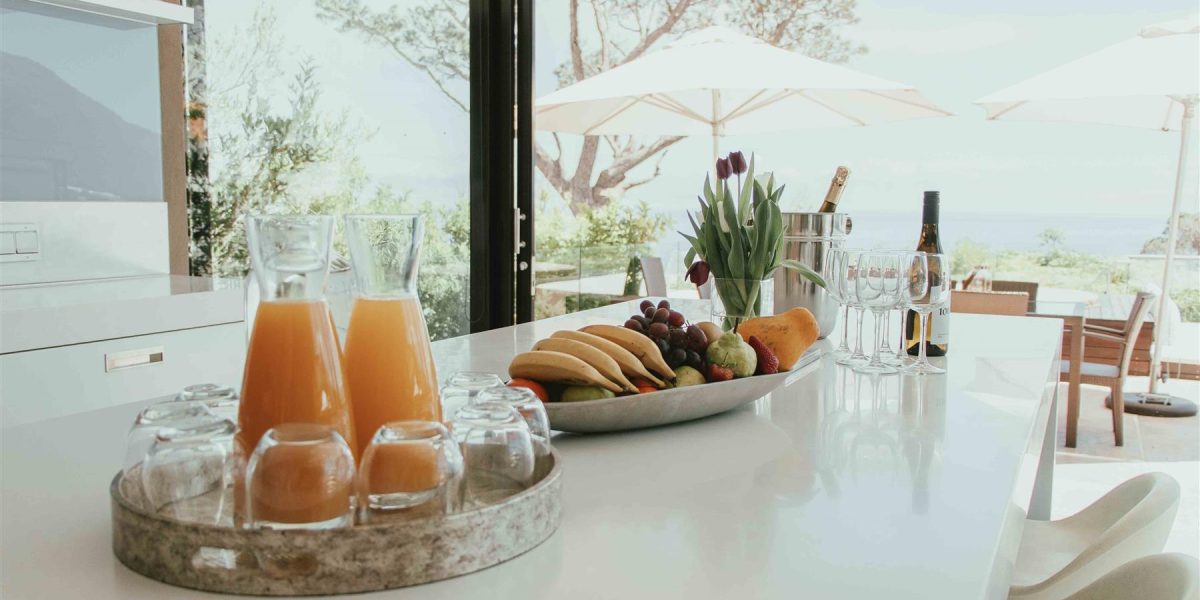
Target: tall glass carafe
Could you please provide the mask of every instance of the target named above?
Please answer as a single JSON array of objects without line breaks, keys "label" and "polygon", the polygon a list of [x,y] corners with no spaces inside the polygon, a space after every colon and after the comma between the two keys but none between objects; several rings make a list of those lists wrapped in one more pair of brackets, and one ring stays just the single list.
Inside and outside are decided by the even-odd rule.
[{"label": "tall glass carafe", "polygon": [[355,426],[360,435],[358,449],[363,450],[380,426],[391,421],[408,420],[441,421],[442,417],[434,363],[426,325],[416,288],[423,228],[420,215],[349,215],[345,217],[347,238],[357,287],[345,343],[347,376],[354,401]]},{"label": "tall glass carafe", "polygon": [[328,425],[336,429],[353,450],[357,449],[352,407],[343,369],[341,351],[323,291],[328,273],[334,220],[332,216],[248,216],[247,221],[248,243],[253,269],[260,291],[260,300],[249,340],[238,420],[237,451],[241,457],[248,457],[268,429],[286,423],[306,423]]}]

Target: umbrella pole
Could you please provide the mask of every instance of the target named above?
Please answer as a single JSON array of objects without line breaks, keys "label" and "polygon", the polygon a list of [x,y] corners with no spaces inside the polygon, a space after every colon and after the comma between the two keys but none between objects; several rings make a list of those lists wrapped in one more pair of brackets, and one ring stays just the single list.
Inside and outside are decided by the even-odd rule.
[{"label": "umbrella pole", "polygon": [[1168,394],[1158,393],[1159,373],[1162,368],[1162,332],[1166,323],[1166,309],[1170,286],[1170,278],[1177,239],[1181,200],[1197,98],[1189,97],[1183,101],[1184,106],[1180,148],[1171,214],[1169,220],[1163,279],[1155,317],[1155,326],[1153,330],[1153,348],[1149,374],[1150,378],[1149,391],[1145,393],[1125,394],[1125,411],[1154,416],[1188,416],[1196,414],[1197,408],[1191,401]]}]

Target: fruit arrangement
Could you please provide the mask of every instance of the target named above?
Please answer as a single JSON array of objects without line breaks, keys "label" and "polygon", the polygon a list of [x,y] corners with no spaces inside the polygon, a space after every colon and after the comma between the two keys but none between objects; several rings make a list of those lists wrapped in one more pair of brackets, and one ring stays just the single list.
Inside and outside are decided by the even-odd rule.
[{"label": "fruit arrangement", "polygon": [[531,350],[515,356],[509,366],[510,385],[530,388],[544,401],[568,402],[601,399],[723,381],[790,370],[817,337],[818,327],[815,319],[806,308],[794,308],[778,316],[754,318],[744,321],[735,332],[726,332],[712,322],[689,323],[681,313],[672,309],[668,300],[642,300],[639,310],[622,324],[592,324],[575,331],[563,329],[536,343]]}]

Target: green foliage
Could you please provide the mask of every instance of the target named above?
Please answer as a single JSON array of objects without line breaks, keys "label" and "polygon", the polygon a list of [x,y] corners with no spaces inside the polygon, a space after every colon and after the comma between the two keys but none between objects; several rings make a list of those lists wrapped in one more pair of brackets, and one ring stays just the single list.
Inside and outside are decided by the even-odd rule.
[{"label": "green foliage", "polygon": [[1182,321],[1195,323],[1200,321],[1200,289],[1184,289],[1180,290],[1173,290],[1170,295],[1171,299],[1177,303],[1181,312]]},{"label": "green foliage", "polygon": [[[1200,255],[1200,213],[1180,213],[1176,244],[1176,252],[1185,255]],[[1163,234],[1148,241],[1143,245],[1142,254],[1165,254],[1169,224],[1164,227]]]},{"label": "green foliage", "polygon": [[992,252],[984,245],[969,239],[964,239],[956,244],[951,253],[951,267],[952,277],[962,278],[978,265],[988,264],[992,257]]}]

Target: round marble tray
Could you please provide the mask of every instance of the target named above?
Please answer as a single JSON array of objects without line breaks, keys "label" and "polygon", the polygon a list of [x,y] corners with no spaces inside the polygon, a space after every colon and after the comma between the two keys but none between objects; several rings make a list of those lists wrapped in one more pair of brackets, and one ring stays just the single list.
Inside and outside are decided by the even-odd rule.
[{"label": "round marble tray", "polygon": [[143,512],[121,494],[120,472],[111,484],[113,551],[120,562],[139,574],[174,585],[213,592],[264,596],[327,595],[364,592],[409,586],[463,575],[506,561],[534,548],[550,536],[561,522],[561,464],[556,451],[538,471],[544,475],[534,486],[497,504],[465,512],[401,522],[366,525],[337,530],[246,530],[180,521]]}]

